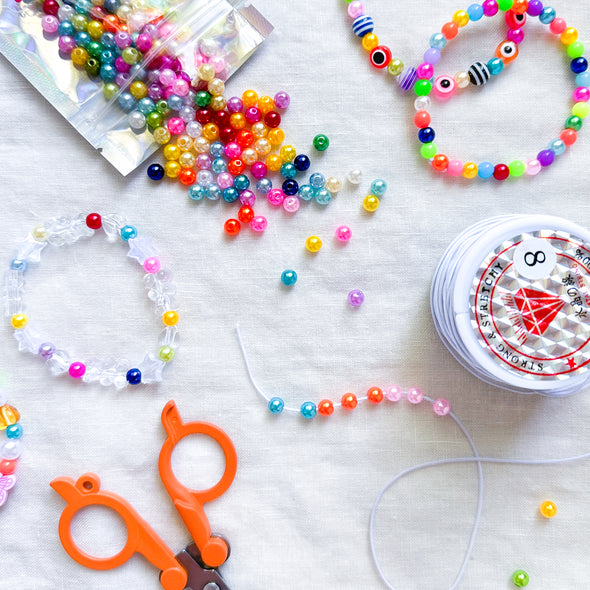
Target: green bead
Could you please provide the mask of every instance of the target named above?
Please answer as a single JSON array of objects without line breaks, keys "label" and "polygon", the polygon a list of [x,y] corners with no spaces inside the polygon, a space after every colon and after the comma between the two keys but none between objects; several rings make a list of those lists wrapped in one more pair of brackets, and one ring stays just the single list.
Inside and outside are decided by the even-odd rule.
[{"label": "green bead", "polygon": [[326,135],[322,134],[317,134],[313,140],[313,144],[314,148],[318,151],[324,151],[328,148],[329,144],[329,139]]},{"label": "green bead", "polygon": [[95,77],[99,75],[100,71],[100,62],[93,58],[89,58],[84,65],[85,70],[89,77]]},{"label": "green bead", "polygon": [[432,87],[432,83],[428,80],[422,79],[415,82],[414,89],[416,96],[426,96],[431,93]]},{"label": "green bead", "polygon": [[564,128],[568,129],[572,129],[576,131],[580,130],[583,124],[583,122],[581,118],[577,116],[573,115],[566,120]]},{"label": "green bead", "polygon": [[169,362],[173,359],[175,355],[175,350],[168,346],[162,346],[159,351],[159,359],[165,362]]},{"label": "green bead", "polygon": [[204,108],[210,104],[211,100],[211,94],[206,91],[198,91],[195,95],[194,100],[195,104],[199,107]]},{"label": "green bead", "polygon": [[576,41],[568,46],[567,47],[567,52],[569,57],[573,59],[583,56],[585,49],[584,45],[580,41]]},{"label": "green bead", "polygon": [[515,160],[508,165],[509,169],[510,175],[514,177],[519,177],[524,174],[526,170],[526,166],[523,162],[519,160]]},{"label": "green bead", "polygon": [[121,57],[126,64],[130,65],[134,65],[139,62],[141,56],[139,52],[136,48],[132,47],[126,47],[121,53]]},{"label": "green bead", "polygon": [[146,117],[146,123],[151,129],[156,128],[161,126],[163,122],[163,115],[156,110],[149,113]]},{"label": "green bead", "polygon": [[426,143],[422,145],[421,149],[421,153],[422,157],[426,159],[430,159],[434,157],[438,152],[436,145],[433,143]]},{"label": "green bead", "polygon": [[529,581],[529,575],[523,570],[516,570],[512,576],[512,581],[515,586],[520,588],[528,586]]},{"label": "green bead", "polygon": [[87,50],[89,55],[94,58],[99,59],[101,55],[105,48],[101,43],[95,41],[91,41],[86,47],[86,51]]},{"label": "green bead", "polygon": [[392,59],[389,63],[387,69],[388,67],[388,72],[393,76],[397,76],[401,74],[404,69],[404,65],[402,61],[399,59]]},{"label": "green bead", "polygon": [[513,4],[513,0],[498,0],[498,8],[503,11],[508,11],[512,8]]},{"label": "green bead", "polygon": [[170,110],[168,106],[168,104],[166,100],[161,100],[157,102],[156,106],[157,112],[163,115],[165,115],[169,114]]},{"label": "green bead", "polygon": [[86,31],[88,23],[88,19],[84,15],[80,14],[76,14],[71,17],[71,22],[75,30],[79,32],[82,31]]},{"label": "green bead", "polygon": [[103,91],[103,95],[105,99],[105,100],[110,101],[119,91],[119,89],[117,85],[113,83],[108,83],[104,85]]}]

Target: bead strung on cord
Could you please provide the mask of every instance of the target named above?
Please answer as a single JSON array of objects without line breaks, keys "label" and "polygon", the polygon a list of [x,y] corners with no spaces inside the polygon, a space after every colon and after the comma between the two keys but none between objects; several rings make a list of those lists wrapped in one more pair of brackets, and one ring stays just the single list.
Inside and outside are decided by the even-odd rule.
[{"label": "bead strung on cord", "polygon": [[[4,312],[9,317],[20,350],[34,354],[42,358],[52,375],[68,374],[73,379],[91,383],[97,382],[105,386],[113,385],[118,389],[128,385],[147,384],[161,381],[163,369],[175,356],[179,316],[175,308],[176,287],[172,281],[172,271],[162,267],[158,251],[153,245],[151,238],[141,236],[135,226],[126,223],[122,216],[111,214],[102,216],[97,213],[72,217],[62,216],[35,227],[25,240],[17,244],[16,253],[4,278]],[[121,240],[127,243],[129,250],[127,255],[137,261],[145,273],[144,280],[149,299],[153,301],[156,313],[160,315],[164,328],[160,336],[157,354],[148,353],[139,365],[129,367],[126,361],[104,361],[72,359],[68,353],[32,327],[23,301],[24,285],[24,276],[30,264],[39,263],[42,251],[48,246],[61,247],[91,236],[101,228],[109,241]]]},{"label": "bead strung on cord", "polygon": [[22,452],[22,446],[21,439],[23,435],[23,429],[20,423],[20,414],[16,408],[8,404],[7,399],[0,390],[0,431],[4,431],[6,435],[6,441],[0,445],[0,506],[4,505],[7,499],[9,491],[15,486],[17,479],[15,473],[17,462]]}]

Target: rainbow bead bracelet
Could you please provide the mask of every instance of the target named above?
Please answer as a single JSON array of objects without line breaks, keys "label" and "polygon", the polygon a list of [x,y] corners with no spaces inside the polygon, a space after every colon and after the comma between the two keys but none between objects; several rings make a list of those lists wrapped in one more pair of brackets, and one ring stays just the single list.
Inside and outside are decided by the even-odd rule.
[{"label": "rainbow bead bracelet", "polygon": [[4,396],[0,391],[0,430],[5,432],[7,439],[0,447],[0,506],[4,505],[7,499],[9,491],[15,486],[17,479],[15,473],[18,459],[22,451],[22,445],[21,440],[23,433],[22,425],[19,423],[20,415],[17,409],[8,403]]}]

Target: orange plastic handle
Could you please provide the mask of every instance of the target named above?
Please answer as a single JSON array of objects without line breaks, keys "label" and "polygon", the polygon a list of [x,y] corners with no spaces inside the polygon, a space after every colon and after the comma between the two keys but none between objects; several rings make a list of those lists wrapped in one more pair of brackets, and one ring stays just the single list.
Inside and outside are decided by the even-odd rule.
[{"label": "orange plastic handle", "polygon": [[[206,566],[216,568],[225,562],[229,554],[229,546],[223,538],[212,536],[209,521],[202,505],[219,497],[227,491],[234,479],[237,469],[237,456],[235,448],[231,440],[225,432],[216,426],[205,422],[183,422],[174,401],[170,400],[166,405],[162,413],[162,422],[168,436],[162,447],[159,459],[159,467],[160,477],[201,554],[201,558]],[[192,490],[181,484],[174,475],[171,464],[171,458],[175,445],[183,438],[192,434],[203,434],[211,437],[220,445],[225,456],[225,470],[220,480],[213,486],[205,490]]]},{"label": "orange plastic handle", "polygon": [[[60,477],[53,480],[50,485],[68,502],[60,518],[59,525],[59,534],[62,544],[70,557],[85,567],[98,570],[113,569],[125,563],[136,552],[142,554],[154,565],[161,570],[160,583],[165,590],[183,590],[187,583],[187,573],[164,542],[150,526],[125,499],[113,493],[100,490],[100,479],[96,474],[88,473],[83,475],[76,481],[68,477]],[[91,505],[101,505],[112,509],[118,513],[126,524],[128,532],[128,539],[122,550],[114,556],[105,558],[98,558],[90,555],[79,549],[71,536],[71,521],[78,510]]]}]

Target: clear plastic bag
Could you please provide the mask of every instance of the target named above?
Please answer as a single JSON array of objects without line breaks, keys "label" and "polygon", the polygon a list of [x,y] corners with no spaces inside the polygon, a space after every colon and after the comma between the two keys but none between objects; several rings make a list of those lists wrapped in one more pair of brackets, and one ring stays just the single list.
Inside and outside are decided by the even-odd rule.
[{"label": "clear plastic bag", "polygon": [[[128,126],[128,114],[119,107],[117,94],[107,101],[104,97],[102,79],[90,79],[84,70],[74,67],[71,61],[60,56],[56,36],[48,36],[41,27],[42,10],[38,2],[17,2],[5,0],[0,12],[0,51],[75,128],[95,148],[123,175],[129,174],[158,148],[149,129],[135,131]],[[240,67],[272,31],[272,25],[246,0],[190,0],[174,5],[155,0],[146,9],[146,18],[158,21],[158,27],[168,27],[170,32],[165,36],[164,45],[180,59],[184,70],[193,79],[201,57],[201,47],[223,56],[225,68],[218,76],[226,80]],[[149,52],[144,58],[150,59]]]}]

